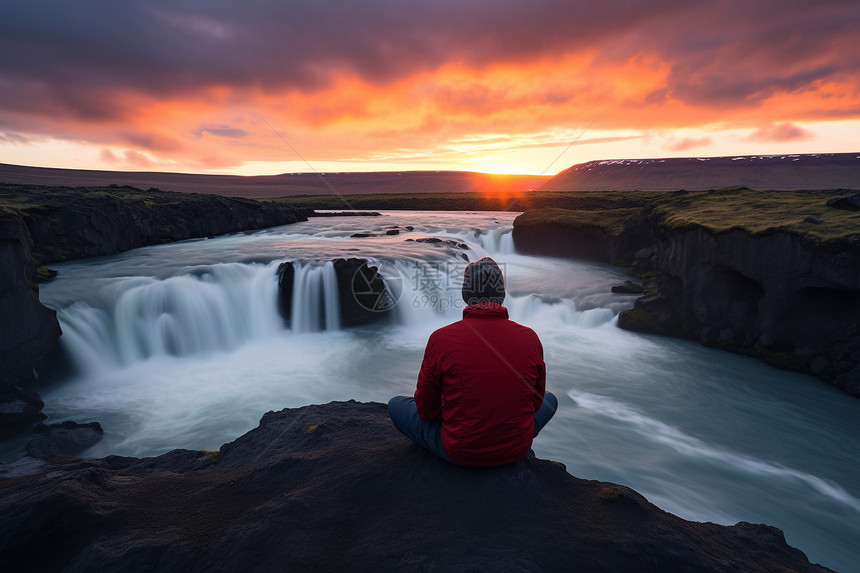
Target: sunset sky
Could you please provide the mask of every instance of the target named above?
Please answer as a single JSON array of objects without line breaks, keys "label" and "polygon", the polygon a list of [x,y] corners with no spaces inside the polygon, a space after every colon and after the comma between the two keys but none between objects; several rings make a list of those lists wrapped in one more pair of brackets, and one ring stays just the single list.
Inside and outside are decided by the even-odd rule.
[{"label": "sunset sky", "polygon": [[199,1],[29,0],[0,6],[0,162],[49,167],[252,174],[304,171],[465,170],[505,173],[553,174],[573,164],[595,159],[837,152],[860,152],[860,3],[856,0],[806,1],[574,0],[529,0]]}]

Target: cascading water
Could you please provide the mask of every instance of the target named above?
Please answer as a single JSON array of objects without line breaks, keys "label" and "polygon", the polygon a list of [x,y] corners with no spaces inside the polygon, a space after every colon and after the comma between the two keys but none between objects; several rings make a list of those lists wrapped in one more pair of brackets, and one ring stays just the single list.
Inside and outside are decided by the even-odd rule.
[{"label": "cascading water", "polygon": [[484,250],[493,255],[506,255],[515,253],[512,230],[508,228],[497,228],[493,229],[479,231],[478,237]]},{"label": "cascading water", "polygon": [[321,265],[302,263],[294,263],[295,270],[292,295],[291,328],[295,333],[318,332],[322,330],[333,331],[340,329],[340,307],[337,278],[332,261],[328,261]]},{"label": "cascading water", "polygon": [[249,341],[266,337],[284,328],[276,309],[277,284],[275,278],[276,265],[228,263],[196,268],[193,273],[161,280],[147,277],[130,277],[115,279],[101,288],[101,305],[96,307],[81,301],[57,312],[64,334],[62,339],[81,370],[87,372],[129,365],[156,356],[168,355],[182,357],[206,352],[229,351]]}]

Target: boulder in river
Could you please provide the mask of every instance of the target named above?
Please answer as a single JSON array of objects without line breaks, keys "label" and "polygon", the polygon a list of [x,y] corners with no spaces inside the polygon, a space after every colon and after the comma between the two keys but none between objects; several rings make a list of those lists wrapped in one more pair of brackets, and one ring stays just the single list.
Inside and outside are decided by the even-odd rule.
[{"label": "boulder in river", "polygon": [[42,424],[34,429],[33,436],[27,444],[27,451],[30,456],[38,458],[48,458],[55,455],[68,456],[77,456],[102,439],[104,432],[99,422],[79,423],[69,421],[58,424],[46,425]]}]

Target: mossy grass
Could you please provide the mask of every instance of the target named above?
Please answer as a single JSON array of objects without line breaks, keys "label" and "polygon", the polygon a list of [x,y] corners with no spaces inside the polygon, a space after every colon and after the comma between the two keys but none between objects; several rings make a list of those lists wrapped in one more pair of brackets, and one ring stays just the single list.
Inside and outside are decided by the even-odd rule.
[{"label": "mossy grass", "polygon": [[[676,230],[700,227],[715,233],[721,233],[736,229],[742,229],[754,235],[759,235],[782,231],[812,236],[824,241],[843,238],[860,234],[860,213],[826,206],[827,200],[852,193],[847,191],[757,191],[744,188],[727,188],[708,192],[691,193],[684,195],[668,195],[656,202],[653,213],[658,216],[665,227]],[[819,224],[806,222],[807,217],[815,217],[823,221]]]},{"label": "mossy grass", "polygon": [[16,211],[20,213],[34,212],[41,209],[59,208],[66,204],[70,199],[79,200],[108,197],[129,202],[142,202],[144,206],[151,209],[160,206],[179,204],[193,195],[176,192],[164,191],[154,188],[143,190],[129,186],[87,187],[71,187],[0,183],[0,209]]},{"label": "mossy grass", "polygon": [[554,208],[529,210],[516,219],[515,226],[522,228],[537,226],[542,227],[552,225],[581,228],[590,226],[599,228],[611,235],[618,235],[628,220],[640,211],[634,208],[622,208],[598,210],[578,210]]}]

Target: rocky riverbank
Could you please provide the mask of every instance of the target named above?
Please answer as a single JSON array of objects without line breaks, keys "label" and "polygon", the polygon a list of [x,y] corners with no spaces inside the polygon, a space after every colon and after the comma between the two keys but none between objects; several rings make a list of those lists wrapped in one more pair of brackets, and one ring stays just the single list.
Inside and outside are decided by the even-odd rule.
[{"label": "rocky riverbank", "polygon": [[0,332],[0,436],[30,427],[39,420],[42,403],[32,386],[57,363],[57,341],[61,333],[55,313],[39,303],[37,280],[51,275],[43,265],[68,259],[111,254],[141,246],[287,224],[306,219],[307,211],[244,199],[229,198],[212,195],[171,193],[153,189],[145,191],[128,187],[76,188],[0,184],[0,309],[2,317]]},{"label": "rocky riverbank", "polygon": [[168,192],[152,188],[145,191],[131,187],[52,187],[0,184],[0,205],[18,213],[26,225],[34,244],[33,256],[42,264],[71,259],[112,254],[143,246],[269,227],[306,220],[310,211],[266,202],[204,194]]},{"label": "rocky riverbank", "polygon": [[780,529],[741,522],[731,527],[687,521],[662,511],[633,490],[619,485],[573,478],[561,464],[532,457],[500,468],[474,469],[449,465],[414,445],[391,425],[383,403],[336,402],[266,413],[257,428],[214,452],[178,450],[153,458],[26,458],[0,466],[0,567],[4,570],[110,570],[213,571],[313,570],[324,571],[674,571],[829,571],[809,563],[802,552],[787,545]]},{"label": "rocky riverbank", "polygon": [[22,218],[18,213],[0,211],[0,316],[2,320],[0,331],[0,438],[5,434],[27,429],[40,419],[40,411],[44,405],[38,395],[28,387],[49,367],[61,330],[54,311],[42,305],[39,300],[35,268],[31,255],[32,241]]},{"label": "rocky riverbank", "polygon": [[773,366],[811,373],[853,394],[860,395],[860,272],[860,218],[839,193],[771,194],[746,190],[727,190],[722,192],[670,194],[639,209],[588,211],[542,210],[524,213],[514,221],[514,240],[518,252],[582,258],[630,266],[631,272],[643,280],[644,296],[619,316],[619,326],[636,331],[686,337],[710,346],[757,356]]}]

